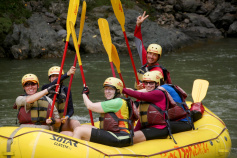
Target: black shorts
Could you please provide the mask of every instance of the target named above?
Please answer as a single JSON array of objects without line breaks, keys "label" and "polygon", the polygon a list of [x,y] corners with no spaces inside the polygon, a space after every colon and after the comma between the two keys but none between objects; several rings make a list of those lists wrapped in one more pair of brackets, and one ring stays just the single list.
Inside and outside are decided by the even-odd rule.
[{"label": "black shorts", "polygon": [[167,138],[168,134],[169,134],[168,132],[168,128],[166,127],[163,129],[159,129],[153,127],[149,128],[145,128],[140,130],[142,131],[146,138],[146,140],[159,139],[163,139]]},{"label": "black shorts", "polygon": [[110,146],[119,147],[123,147],[130,146],[131,144],[131,138],[129,134],[125,132],[117,133],[115,133],[107,131],[100,129],[98,129],[92,128],[91,136],[90,141],[93,142],[102,144]]},{"label": "black shorts", "polygon": [[170,121],[171,130],[172,134],[173,134],[186,131],[192,130],[192,128],[191,124],[187,121]]}]

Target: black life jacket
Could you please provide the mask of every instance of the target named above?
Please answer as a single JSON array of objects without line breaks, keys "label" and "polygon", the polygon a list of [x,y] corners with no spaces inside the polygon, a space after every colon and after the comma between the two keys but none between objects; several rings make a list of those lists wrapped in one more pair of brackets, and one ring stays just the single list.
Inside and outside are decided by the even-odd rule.
[{"label": "black life jacket", "polygon": [[138,71],[137,73],[138,75],[139,81],[142,82],[142,76],[147,72],[151,70],[156,67],[158,67],[162,69],[164,77],[164,82],[168,84],[172,84],[171,77],[170,78],[170,73],[167,69],[160,65],[147,66],[147,63],[141,67]]},{"label": "black life jacket", "polygon": [[[57,96],[55,103],[55,107],[57,108],[60,118],[62,118],[64,113],[65,104],[66,100],[66,95],[67,95],[65,91],[65,87],[66,88],[63,84],[62,86],[60,86],[59,94]],[[53,99],[54,95],[55,94],[48,94],[47,96],[52,99]]]}]

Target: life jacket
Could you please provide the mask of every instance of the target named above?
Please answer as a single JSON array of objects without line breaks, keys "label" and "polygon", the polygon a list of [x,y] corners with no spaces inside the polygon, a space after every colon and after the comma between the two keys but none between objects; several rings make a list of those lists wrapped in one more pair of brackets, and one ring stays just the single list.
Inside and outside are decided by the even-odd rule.
[{"label": "life jacket", "polygon": [[121,106],[126,106],[128,111],[129,116],[128,119],[125,119],[121,117],[121,113],[122,113],[121,109],[117,112],[116,113],[112,112],[110,112],[102,114],[101,115],[99,119],[100,123],[100,129],[105,129],[103,130],[110,131],[116,133],[123,131],[128,133],[132,136],[134,135],[133,130],[134,124],[137,119],[138,121],[139,115],[139,114],[134,103],[133,103],[132,99],[123,97],[121,98],[123,101],[123,105]]},{"label": "life jacket", "polygon": [[140,117],[140,121],[143,128],[144,128],[150,125],[166,125],[166,123],[164,115],[165,111],[164,111],[160,108],[154,104],[153,103],[145,102],[141,101],[139,105]]},{"label": "life jacket", "polygon": [[[170,94],[165,88],[168,88],[164,86],[157,87],[159,88],[157,89],[161,89],[165,90],[166,97],[168,98],[169,103],[168,116],[170,121],[178,121],[186,118],[186,121],[188,121],[194,130],[194,125],[192,120],[191,118],[191,114],[189,109],[185,101],[185,100],[187,97],[187,93],[180,87],[176,85],[166,84],[164,84],[170,86],[172,89],[176,91],[178,95],[176,95],[173,93]],[[181,99],[181,102],[179,102],[177,101]]]},{"label": "life jacket", "polygon": [[[38,100],[34,102],[30,110],[26,113],[25,108],[24,106],[21,106],[18,111],[17,117],[20,124],[31,124],[42,125],[46,125],[46,119],[49,118],[50,111],[51,109],[51,105],[46,98],[46,96],[44,96]],[[17,107],[16,106],[16,104],[15,104],[13,108]],[[53,115],[52,118],[54,117]]]},{"label": "life jacket", "polygon": [[162,69],[164,77],[164,82],[168,84],[172,84],[172,83],[169,71],[167,69],[160,65],[148,66],[147,65],[148,64],[143,65],[137,72],[138,78],[140,83],[141,82],[142,82],[143,75],[147,72],[152,70],[153,68],[158,67]]},{"label": "life jacket", "polygon": [[[61,87],[60,85],[60,89],[59,93],[60,92],[57,96],[55,103],[55,107],[57,108],[60,118],[62,118],[64,113],[65,104],[66,100],[66,96],[65,89],[66,88],[63,84]],[[52,99],[53,99],[54,95],[55,94],[48,94],[48,97]]]},{"label": "life jacket", "polygon": [[145,128],[150,125],[167,125],[167,126],[169,133],[170,136],[174,141],[176,145],[177,143],[174,138],[172,134],[171,128],[170,126],[170,122],[168,114],[168,110],[170,105],[169,98],[168,100],[167,94],[168,92],[163,89],[158,89],[158,88],[154,90],[159,90],[163,92],[165,94],[166,100],[166,106],[165,110],[163,110],[154,104],[153,103],[145,102],[140,101],[140,121],[143,128]]}]

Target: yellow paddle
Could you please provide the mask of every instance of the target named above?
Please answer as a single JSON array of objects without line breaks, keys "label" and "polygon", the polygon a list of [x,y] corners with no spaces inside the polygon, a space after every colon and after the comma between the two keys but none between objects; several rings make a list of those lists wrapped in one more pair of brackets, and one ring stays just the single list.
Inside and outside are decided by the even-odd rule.
[{"label": "yellow paddle", "polygon": [[[69,21],[72,21],[74,27],[76,21],[77,15],[78,10],[80,1],[78,0],[70,0],[69,5],[67,17],[67,24],[66,22],[67,34],[66,41],[63,55],[61,65],[59,74],[57,82],[57,87],[56,85],[55,91],[58,91],[59,86],[62,72],[66,56],[67,49],[70,37],[71,32],[69,25]],[[49,118],[50,119],[51,119],[53,112],[54,107],[57,95],[58,94],[55,94],[53,100],[50,113]]]},{"label": "yellow paddle", "polygon": [[125,88],[126,87],[121,73],[120,68],[120,61],[116,47],[115,48],[114,44],[112,44],[112,56],[111,54],[112,60],[116,68],[121,80],[122,80],[124,87]]},{"label": "yellow paddle", "polygon": [[[80,28],[78,40],[78,44],[79,50],[80,48],[82,33],[84,26],[85,19],[86,9],[86,3],[84,0],[83,2],[81,16],[80,24]],[[64,119],[67,113],[67,109],[70,93],[71,86],[72,84],[74,74],[73,76],[73,73],[70,77],[69,86],[68,85],[67,99],[66,97],[64,112],[63,117]],[[76,67],[77,60],[77,56],[75,53],[75,57],[73,66]],[[64,120],[63,124],[65,122]],[[71,33],[71,28],[70,31]]]},{"label": "yellow paddle", "polygon": [[[86,87],[86,83],[83,69],[80,55],[79,50],[78,43],[75,30],[74,27],[74,25],[71,21],[70,23],[70,27],[72,35],[73,41],[77,56],[79,65],[81,72],[82,79],[83,81],[84,87]],[[91,120],[91,123],[94,127],[94,123],[92,113],[90,109],[89,112]]]},{"label": "yellow paddle", "polygon": [[128,41],[127,36],[126,34],[124,24],[125,26],[125,18],[122,5],[120,0],[111,0],[111,3],[116,17],[121,26],[124,36],[128,50],[129,54],[132,64],[136,80],[137,84],[139,84],[139,82],[136,69],[132,55],[132,54]]},{"label": "yellow paddle", "polygon": [[193,84],[192,95],[192,96],[194,103],[199,102],[200,102],[205,98],[209,84],[210,83],[206,80],[198,79],[196,79]]},{"label": "yellow paddle", "polygon": [[81,42],[82,34],[84,26],[85,21],[86,9],[86,5],[87,7],[86,2],[85,0],[83,2],[81,15],[80,28],[78,40],[78,44],[80,47]]},{"label": "yellow paddle", "polygon": [[111,68],[113,76],[114,77],[116,77],[115,72],[113,66],[111,52],[112,54],[112,44],[110,32],[109,25],[106,19],[100,18],[99,17],[98,22],[99,28],[101,36],[102,41],[105,49],[108,55]]}]

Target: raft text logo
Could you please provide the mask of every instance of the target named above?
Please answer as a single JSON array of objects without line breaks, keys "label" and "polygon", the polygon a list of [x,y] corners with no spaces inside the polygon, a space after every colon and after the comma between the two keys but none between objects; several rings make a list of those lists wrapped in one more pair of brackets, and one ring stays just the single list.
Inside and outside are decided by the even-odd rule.
[{"label": "raft text logo", "polygon": [[[206,142],[205,143],[201,143],[196,145],[189,146],[185,148],[176,149],[175,151],[172,151],[168,153],[161,154],[161,157],[164,158],[182,158],[182,157],[186,158],[190,158],[195,157],[199,155],[203,155],[209,152],[210,152],[208,146]],[[178,148],[178,146],[174,146],[174,148]]]},{"label": "raft text logo", "polygon": [[71,140],[61,137],[53,135],[52,134],[52,138],[49,138],[54,141],[54,145],[59,146],[63,148],[71,149],[71,147],[77,147],[77,144],[79,143],[72,141],[74,140]]}]

